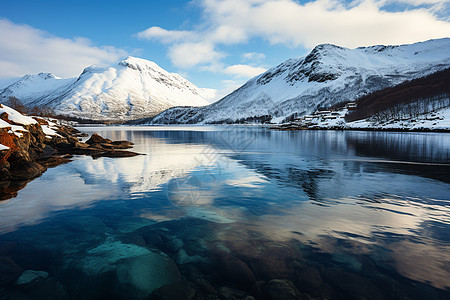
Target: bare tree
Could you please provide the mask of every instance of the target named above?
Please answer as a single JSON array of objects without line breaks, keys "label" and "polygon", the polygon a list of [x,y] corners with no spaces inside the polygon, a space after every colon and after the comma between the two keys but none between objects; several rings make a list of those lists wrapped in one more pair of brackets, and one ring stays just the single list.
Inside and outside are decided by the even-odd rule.
[{"label": "bare tree", "polygon": [[5,105],[6,105],[20,112],[21,113],[27,113],[27,109],[25,105],[16,97],[12,96],[10,96],[6,102]]}]

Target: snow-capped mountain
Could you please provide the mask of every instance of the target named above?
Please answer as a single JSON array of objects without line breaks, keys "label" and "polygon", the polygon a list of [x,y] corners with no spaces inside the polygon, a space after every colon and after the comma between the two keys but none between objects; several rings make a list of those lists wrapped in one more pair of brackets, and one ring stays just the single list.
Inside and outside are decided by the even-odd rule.
[{"label": "snow-capped mountain", "polygon": [[76,80],[75,78],[65,79],[60,78],[50,73],[41,73],[34,75],[26,75],[21,78],[11,79],[8,81],[4,80],[6,84],[2,85],[0,81],[0,101],[4,102],[8,97],[13,96],[18,98],[25,103],[36,103],[45,102],[48,97],[55,91],[57,91],[69,86]]},{"label": "snow-capped mountain", "polygon": [[214,97],[215,90],[203,89],[197,87],[176,73],[169,73],[153,62],[133,57],[129,57],[112,67],[99,67],[91,66],[86,68],[78,78],[62,79],[47,73],[41,73],[37,75],[27,75],[8,85],[0,88],[0,101],[4,102],[11,96],[18,97],[25,105],[47,105],[54,108],[57,112],[66,115],[99,120],[106,119],[132,119],[153,116],[171,107],[178,106],[201,106],[209,104],[207,100]]},{"label": "snow-capped mountain", "polygon": [[311,113],[322,107],[328,107],[339,103],[352,101],[366,94],[409,80],[427,75],[450,66],[450,38],[445,38],[412,44],[396,46],[375,46],[350,49],[328,44],[323,44],[316,47],[304,58],[296,59],[290,59],[260,75],[252,79],[235,91],[217,102],[205,107],[197,108],[172,108],[160,114],[151,120],[146,120],[142,122],[161,123],[227,123],[268,121],[275,122],[282,122],[291,118]]}]

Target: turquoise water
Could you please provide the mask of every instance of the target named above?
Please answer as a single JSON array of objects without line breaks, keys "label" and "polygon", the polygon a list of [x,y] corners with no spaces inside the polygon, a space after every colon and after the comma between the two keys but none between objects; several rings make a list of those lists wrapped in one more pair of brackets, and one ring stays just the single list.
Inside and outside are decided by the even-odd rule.
[{"label": "turquoise water", "polygon": [[49,170],[18,193],[17,197],[0,203],[0,298],[11,299],[213,299],[243,299],[249,296],[259,299],[301,298],[322,299],[449,299],[450,293],[450,135],[441,133],[420,133],[301,131],[282,132],[253,127],[186,127],[108,127],[82,128],[84,132],[95,133],[116,140],[129,140],[135,143],[134,151],[146,154],[130,158],[93,158],[80,156],[70,163]]}]

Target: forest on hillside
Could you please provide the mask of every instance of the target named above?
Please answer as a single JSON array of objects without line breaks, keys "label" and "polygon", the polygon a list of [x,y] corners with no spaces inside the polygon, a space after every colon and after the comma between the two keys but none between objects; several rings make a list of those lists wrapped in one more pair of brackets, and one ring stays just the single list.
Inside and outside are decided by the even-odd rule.
[{"label": "forest on hillside", "polygon": [[450,106],[450,68],[446,69],[424,77],[405,82],[396,86],[375,92],[362,97],[357,100],[357,109],[349,113],[346,117],[346,121],[353,121],[370,118],[374,121],[383,121],[394,120],[411,119],[423,114],[431,113]]}]

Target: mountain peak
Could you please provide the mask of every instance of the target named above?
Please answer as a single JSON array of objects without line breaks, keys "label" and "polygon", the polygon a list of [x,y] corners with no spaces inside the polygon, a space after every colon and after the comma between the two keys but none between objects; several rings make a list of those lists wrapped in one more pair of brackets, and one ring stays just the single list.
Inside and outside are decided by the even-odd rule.
[{"label": "mountain peak", "polygon": [[141,71],[141,72],[145,70],[156,70],[160,71],[163,70],[163,69],[153,62],[145,59],[129,56],[117,64],[134,70]]},{"label": "mountain peak", "polygon": [[314,48],[312,51],[329,50],[343,50],[347,49],[347,48],[333,44],[329,43],[322,43],[324,44],[320,44],[315,47]]},{"label": "mountain peak", "polygon": [[250,80],[232,93],[209,106],[200,108],[173,108],[157,116],[152,120],[152,124],[165,123],[178,123],[183,124],[200,123],[205,124],[232,123],[281,122],[309,114],[320,108],[326,108],[340,103],[353,101],[366,94],[398,84],[404,81],[424,76],[448,67],[450,63],[450,39],[440,39],[407,45],[389,46],[382,45],[352,49],[342,47],[331,44],[322,44],[313,48],[311,52],[302,58],[290,59]]},{"label": "mountain peak", "polygon": [[199,88],[179,75],[167,72],[155,63],[144,59],[133,57],[128,57],[114,66],[98,66],[92,65],[84,69],[79,78],[59,79],[51,73],[43,73],[25,76],[13,84],[4,85],[1,81],[0,96],[0,101],[6,101],[10,95],[16,96],[28,105],[50,105],[61,114],[99,120],[104,119],[129,119],[153,116],[168,108],[175,106],[202,106],[210,103],[206,100],[213,96],[211,92]]},{"label": "mountain peak", "polygon": [[37,79],[37,78],[46,80],[51,79],[60,79],[60,78],[56,76],[52,73],[44,73],[42,72],[38,74],[29,74],[25,75],[20,79],[23,80],[28,80]]},{"label": "mountain peak", "polygon": [[39,73],[37,76],[45,80],[50,79],[57,79],[60,78],[56,76],[52,73]]}]

